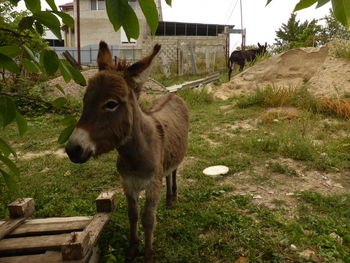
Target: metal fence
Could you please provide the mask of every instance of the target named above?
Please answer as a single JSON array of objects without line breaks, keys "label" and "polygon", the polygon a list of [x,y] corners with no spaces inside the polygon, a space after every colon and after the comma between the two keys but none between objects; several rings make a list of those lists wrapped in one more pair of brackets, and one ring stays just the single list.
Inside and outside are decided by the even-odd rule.
[{"label": "metal fence", "polygon": [[[142,54],[142,50],[141,49],[131,48],[125,49],[127,48],[121,48],[117,46],[109,46],[110,50],[114,59],[115,55],[118,59],[125,59],[130,62],[134,62],[140,59]],[[81,64],[84,65],[92,65],[96,64],[96,62],[98,51],[98,45],[90,45],[81,48]],[[64,58],[62,54],[63,52],[67,51],[73,56],[76,61],[77,59],[77,48],[69,47],[51,47],[56,53],[59,57],[60,58]]]}]

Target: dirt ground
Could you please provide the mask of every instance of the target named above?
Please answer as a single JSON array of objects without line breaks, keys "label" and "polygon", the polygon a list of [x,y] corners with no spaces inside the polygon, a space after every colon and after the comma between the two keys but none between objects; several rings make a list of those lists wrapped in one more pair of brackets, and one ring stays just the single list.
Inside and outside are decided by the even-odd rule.
[{"label": "dirt ground", "polygon": [[[247,94],[254,91],[258,87],[263,87],[270,84],[280,87],[299,87],[305,84],[314,95],[321,97],[336,97],[350,92],[350,61],[338,58],[334,56],[335,43],[326,46],[314,48],[297,48],[269,58],[235,76],[230,82],[217,86],[210,85],[210,90],[216,98],[224,99],[236,95]],[[233,194],[250,195],[256,203],[275,208],[277,199],[284,202],[284,206],[290,209],[291,215],[296,207],[296,196],[299,191],[312,190],[323,194],[334,193],[350,193],[350,177],[339,172],[323,174],[317,171],[306,170],[302,163],[291,159],[280,158],[274,161],[294,169],[298,173],[294,177],[276,173],[271,173],[266,185],[259,185],[252,183],[251,178],[252,172],[257,177],[266,175],[268,168],[268,162],[262,167],[258,165],[250,173],[242,172],[215,177],[218,185],[231,184],[235,187]],[[243,120],[227,127],[229,131],[238,129],[247,131],[257,129],[256,124],[272,112],[276,119],[280,120],[298,117],[298,110],[293,108],[282,109],[274,108],[262,113],[260,120]],[[66,93],[74,97],[80,97],[86,89],[72,82],[66,84],[61,76],[49,82],[49,86],[61,85]],[[147,101],[164,92],[162,85],[150,79],[146,84],[143,99]],[[26,153],[23,158],[35,158],[47,154],[56,154],[58,158],[64,158],[61,150],[56,150],[35,154]],[[194,165],[196,161],[194,157],[187,156],[179,170],[180,183],[190,183],[180,176],[185,165]],[[91,78],[98,70],[92,69],[82,72],[86,79]],[[60,96],[59,92],[52,87],[51,96]],[[216,142],[212,141],[203,134],[208,144],[215,146]]]},{"label": "dirt ground", "polygon": [[214,94],[217,98],[226,99],[231,96],[235,95],[248,94],[255,90],[258,87],[264,87],[268,85],[274,85],[278,87],[299,87],[304,84],[314,94],[319,97],[336,97],[350,92],[350,61],[335,57],[335,51],[338,45],[343,45],[350,46],[350,41],[342,41],[338,40],[330,43],[322,47],[297,48],[271,57],[245,70],[241,73],[235,76],[231,81],[216,87],[212,87]]}]

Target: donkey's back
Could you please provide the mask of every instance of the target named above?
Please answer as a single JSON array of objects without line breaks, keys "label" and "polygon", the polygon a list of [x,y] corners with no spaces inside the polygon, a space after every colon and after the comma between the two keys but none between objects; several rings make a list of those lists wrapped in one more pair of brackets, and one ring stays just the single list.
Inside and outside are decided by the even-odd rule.
[{"label": "donkey's back", "polygon": [[173,170],[175,168],[180,164],[187,150],[187,143],[189,120],[189,115],[187,107],[184,101],[179,97],[174,94],[169,93],[155,100],[148,114],[156,121],[158,131],[164,144],[164,157],[163,166],[164,172]]}]

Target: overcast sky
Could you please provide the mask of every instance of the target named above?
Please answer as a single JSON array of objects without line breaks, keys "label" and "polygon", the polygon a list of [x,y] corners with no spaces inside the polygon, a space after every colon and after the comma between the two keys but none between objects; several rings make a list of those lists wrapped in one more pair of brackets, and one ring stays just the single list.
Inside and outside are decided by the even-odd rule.
[{"label": "overcast sky", "polygon": [[[243,18],[243,28],[246,28],[247,36],[246,41],[247,45],[255,44],[258,42],[263,43],[274,44],[275,32],[282,24],[287,22],[298,0],[274,0],[265,8],[266,0],[242,0]],[[240,7],[240,0],[173,0],[172,7],[167,6],[164,0],[162,0],[163,12],[163,19],[168,21],[191,22],[226,24],[235,25],[235,28],[241,28]],[[329,3],[317,10],[314,6],[304,10],[297,12],[297,18],[303,21],[315,18],[321,18],[328,14],[331,4]],[[240,45],[241,41],[240,35],[231,35],[231,50]]]},{"label": "overcast sky", "polygon": [[[172,7],[167,6],[164,0],[162,0],[163,19],[166,21],[189,22],[224,24],[235,25],[235,28],[241,29],[240,6],[240,0],[172,0]],[[274,44],[275,32],[282,24],[287,22],[294,7],[298,2],[298,0],[274,0],[265,8],[266,0],[242,0],[243,18],[243,28],[246,28],[247,35],[246,44],[250,45],[258,43],[256,42]],[[297,18],[303,21],[315,18],[321,18],[328,14],[331,4],[329,3],[318,9],[313,6],[304,10],[297,12]],[[231,50],[240,45],[241,41],[240,35],[231,35]],[[68,2],[72,2],[74,0],[56,0],[56,5],[61,5]],[[44,0],[42,0],[43,8],[49,8]],[[21,1],[19,5],[24,6],[24,1]]]}]

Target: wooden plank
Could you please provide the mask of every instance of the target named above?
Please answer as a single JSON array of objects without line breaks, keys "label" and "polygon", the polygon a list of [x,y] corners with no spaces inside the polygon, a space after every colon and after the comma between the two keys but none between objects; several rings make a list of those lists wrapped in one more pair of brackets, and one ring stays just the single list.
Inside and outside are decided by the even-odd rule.
[{"label": "wooden plank", "polygon": [[10,233],[17,227],[23,223],[26,219],[27,218],[21,218],[17,219],[11,219],[5,222],[5,223],[0,226],[0,242],[4,237]]},{"label": "wooden plank", "polygon": [[68,223],[77,221],[81,221],[90,220],[94,217],[90,216],[76,216],[74,217],[56,217],[44,218],[40,218],[27,220],[26,219],[25,224],[37,224],[60,223]]},{"label": "wooden plank", "polygon": [[9,212],[10,214],[10,218],[15,219],[15,218],[19,218],[28,217],[34,214],[35,210],[35,206],[34,199],[32,198],[20,198],[22,199],[17,199],[17,200],[8,205]]},{"label": "wooden plank", "polygon": [[35,206],[34,201],[32,198],[21,198],[23,199],[18,199],[10,204],[8,207],[11,219],[0,225],[0,240],[10,233],[17,227],[22,224],[25,220],[27,218],[33,214],[34,214],[35,210]]},{"label": "wooden plank", "polygon": [[20,226],[11,232],[8,236],[9,237],[28,235],[39,234],[43,235],[47,234],[60,233],[76,231],[83,230],[90,222],[92,217],[90,217],[79,220],[73,221],[64,222],[66,221],[57,222],[43,223],[36,222],[40,220],[27,220]]},{"label": "wooden plank", "polygon": [[113,212],[116,206],[115,203],[115,199],[116,191],[106,191],[108,192],[103,192],[97,197],[95,201],[96,203],[96,211],[99,213],[106,212],[104,213],[109,213]]},{"label": "wooden plank", "polygon": [[48,251],[44,254],[32,255],[19,256],[7,257],[0,258],[0,262],[3,263],[83,263],[90,262],[89,258],[92,256],[89,253],[84,259],[78,260],[73,260],[63,261],[62,258],[61,253],[57,251]]},{"label": "wooden plank", "polygon": [[46,235],[40,236],[24,237],[12,238],[4,239],[0,240],[0,255],[11,254],[18,252],[30,251],[47,250],[51,249],[56,250],[60,249],[61,245],[70,237],[70,234],[60,234],[56,235]]},{"label": "wooden plank", "polygon": [[79,259],[79,257],[84,256],[86,252],[90,250],[94,246],[95,246],[102,233],[103,228],[104,228],[110,219],[113,213],[97,213],[93,218],[90,223],[81,234],[76,235],[76,238],[69,238],[62,247],[62,259],[67,260]]}]

